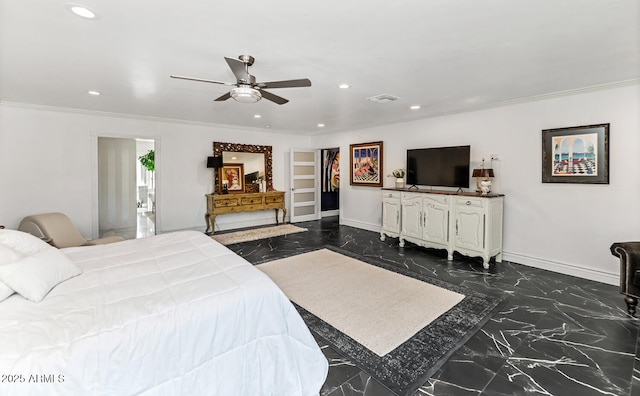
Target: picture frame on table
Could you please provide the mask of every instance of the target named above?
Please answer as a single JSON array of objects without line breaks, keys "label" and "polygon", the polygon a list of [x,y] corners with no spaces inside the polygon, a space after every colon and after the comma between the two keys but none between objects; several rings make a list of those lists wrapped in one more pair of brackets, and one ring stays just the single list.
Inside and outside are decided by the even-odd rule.
[{"label": "picture frame on table", "polygon": [[383,176],[383,141],[354,144],[350,144],[350,184],[356,186],[382,187],[383,183],[382,174]]},{"label": "picture frame on table", "polygon": [[219,175],[220,191],[225,191],[224,186],[226,185],[228,193],[244,193],[244,165],[241,163],[224,163],[222,167],[219,170]]},{"label": "picture frame on table", "polygon": [[601,124],[542,130],[542,183],[609,184],[609,130],[610,124]]}]

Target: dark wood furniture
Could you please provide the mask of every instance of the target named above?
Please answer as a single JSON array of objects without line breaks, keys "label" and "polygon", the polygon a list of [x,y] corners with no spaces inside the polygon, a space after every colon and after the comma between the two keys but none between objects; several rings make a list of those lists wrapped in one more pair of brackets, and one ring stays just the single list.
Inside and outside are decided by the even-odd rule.
[{"label": "dark wood furniture", "polygon": [[638,304],[638,298],[640,298],[640,242],[622,242],[613,244],[610,248],[612,254],[620,259],[620,293],[625,295],[625,300],[629,314],[634,316],[636,312],[636,308]]}]

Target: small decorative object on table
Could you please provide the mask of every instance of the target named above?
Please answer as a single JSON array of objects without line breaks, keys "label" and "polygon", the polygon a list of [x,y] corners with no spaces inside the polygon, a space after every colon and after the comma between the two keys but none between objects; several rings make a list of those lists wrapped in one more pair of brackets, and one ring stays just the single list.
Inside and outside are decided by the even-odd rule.
[{"label": "small decorative object on table", "polygon": [[403,189],[405,184],[404,179],[405,174],[405,170],[401,168],[393,170],[391,175],[387,175],[390,177],[392,176],[396,178],[395,187],[397,189]]},{"label": "small decorative object on table", "polygon": [[488,180],[483,180],[480,182],[481,188],[481,193],[482,195],[486,195],[491,192],[491,180],[490,180],[486,179]]},{"label": "small decorative object on table", "polygon": [[476,177],[476,191],[482,195],[486,195],[491,192],[491,182],[490,178],[495,177],[494,172],[492,168],[485,168],[484,165],[485,161],[483,157],[481,167],[477,169],[473,169],[472,177]]},{"label": "small decorative object on table", "polygon": [[245,184],[245,192],[248,193],[254,193],[261,192],[260,189],[260,184],[256,183],[249,183]]}]

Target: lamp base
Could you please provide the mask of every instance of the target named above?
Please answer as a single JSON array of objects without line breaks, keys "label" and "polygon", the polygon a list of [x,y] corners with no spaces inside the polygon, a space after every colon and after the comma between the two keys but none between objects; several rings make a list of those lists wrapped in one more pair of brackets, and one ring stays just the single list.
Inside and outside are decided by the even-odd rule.
[{"label": "lamp base", "polygon": [[480,182],[481,188],[481,193],[482,195],[486,195],[491,192],[491,184],[492,184],[490,180],[484,180]]}]

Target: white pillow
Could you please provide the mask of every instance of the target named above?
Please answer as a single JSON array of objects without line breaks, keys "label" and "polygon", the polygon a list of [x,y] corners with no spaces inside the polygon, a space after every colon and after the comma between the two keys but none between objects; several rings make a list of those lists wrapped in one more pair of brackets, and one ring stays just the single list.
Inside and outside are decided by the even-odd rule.
[{"label": "white pillow", "polygon": [[81,273],[81,271],[66,255],[55,248],[51,247],[52,248],[32,254],[16,262],[0,266],[0,280],[25,298],[35,302],[41,301],[52,288],[64,281]]},{"label": "white pillow", "polygon": [[42,251],[53,247],[39,238],[31,234],[21,231],[6,229],[0,229],[0,243],[15,250],[20,253],[28,255]]},{"label": "white pillow", "polygon": [[[0,243],[0,266],[3,265],[12,263],[22,259],[26,256],[19,252],[14,249],[4,245],[5,244]],[[0,301],[5,299],[14,293],[15,291],[2,282],[0,282]]]},{"label": "white pillow", "polygon": [[2,301],[14,293],[14,290],[9,287],[2,282],[0,282],[0,301]]},{"label": "white pillow", "polygon": [[[0,229],[0,244],[4,253],[0,254],[8,262],[0,262],[0,283],[17,292],[25,298],[37,302],[43,299],[50,290],[58,284],[81,273],[80,269],[63,253],[35,236],[24,232],[14,230]],[[0,301],[3,294],[3,289],[0,285]],[[4,289],[4,295],[8,291]]]}]

